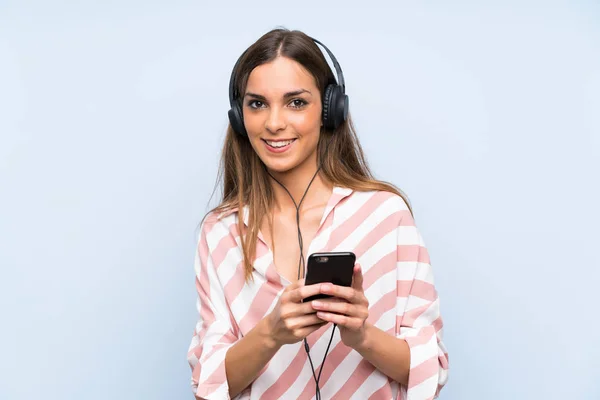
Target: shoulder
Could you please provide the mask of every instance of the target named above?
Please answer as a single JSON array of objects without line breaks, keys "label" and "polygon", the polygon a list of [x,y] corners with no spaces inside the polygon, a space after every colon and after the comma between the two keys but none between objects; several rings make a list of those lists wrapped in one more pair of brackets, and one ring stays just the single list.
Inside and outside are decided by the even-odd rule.
[{"label": "shoulder", "polygon": [[410,216],[410,209],[406,200],[401,196],[393,192],[381,190],[374,190],[370,191],[354,191],[351,196],[352,199],[358,203],[368,204],[370,209],[381,209],[391,213],[399,213],[403,214],[408,213]]},{"label": "shoulder", "polygon": [[237,233],[238,209],[236,208],[224,211],[210,211],[203,219],[200,226],[199,240],[206,240],[209,244],[213,244],[226,236]]}]

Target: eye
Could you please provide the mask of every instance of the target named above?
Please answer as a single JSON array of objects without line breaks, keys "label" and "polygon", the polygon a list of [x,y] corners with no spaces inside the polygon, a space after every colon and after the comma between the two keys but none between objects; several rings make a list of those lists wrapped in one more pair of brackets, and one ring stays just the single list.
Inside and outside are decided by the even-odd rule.
[{"label": "eye", "polygon": [[291,103],[293,108],[301,108],[308,104],[305,100],[301,99],[294,99]]},{"label": "eye", "polygon": [[261,107],[265,104],[264,103],[258,100],[252,100],[247,103],[247,104],[249,107],[254,109],[263,108]]}]

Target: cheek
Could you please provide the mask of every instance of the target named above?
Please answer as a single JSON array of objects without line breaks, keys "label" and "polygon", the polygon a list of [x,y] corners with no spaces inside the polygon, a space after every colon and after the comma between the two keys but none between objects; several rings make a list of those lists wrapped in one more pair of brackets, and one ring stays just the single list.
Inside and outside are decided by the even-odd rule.
[{"label": "cheek", "polygon": [[292,124],[297,132],[302,135],[307,135],[317,133],[319,132],[321,124],[321,117],[320,112],[316,111],[312,111],[305,113],[298,113],[294,115],[290,116],[289,122]]},{"label": "cheek", "polygon": [[259,134],[263,130],[264,126],[264,119],[256,115],[247,112],[244,116],[244,124],[249,135],[255,134]]}]

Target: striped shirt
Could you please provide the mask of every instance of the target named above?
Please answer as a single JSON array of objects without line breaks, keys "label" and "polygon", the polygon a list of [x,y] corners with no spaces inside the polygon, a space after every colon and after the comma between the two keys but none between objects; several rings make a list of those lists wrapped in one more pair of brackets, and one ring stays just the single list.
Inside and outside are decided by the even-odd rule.
[{"label": "striped shirt", "polygon": [[[336,329],[320,380],[322,399],[431,399],[437,396],[448,377],[448,355],[442,341],[442,321],[428,253],[405,201],[393,193],[381,191],[361,192],[335,186],[315,236],[310,244],[308,254],[329,251],[353,251],[364,274],[364,291],[369,303],[369,323],[390,334],[407,341],[410,349],[410,371],[408,385],[401,385],[383,374],[357,352],[342,343]],[[291,283],[277,272],[271,251],[260,233],[252,280],[246,284],[237,224],[239,209],[218,215],[211,213],[206,217],[201,227],[195,259],[198,319],[188,351],[188,361],[192,370],[191,386],[195,395],[203,399],[229,399],[225,365],[225,352],[272,310],[285,287]],[[303,341],[281,347],[248,388],[234,399],[311,399],[315,397],[315,384]],[[318,371],[331,335],[332,324],[327,324],[307,337],[314,368]],[[247,227],[248,209],[245,205],[242,214]]]}]

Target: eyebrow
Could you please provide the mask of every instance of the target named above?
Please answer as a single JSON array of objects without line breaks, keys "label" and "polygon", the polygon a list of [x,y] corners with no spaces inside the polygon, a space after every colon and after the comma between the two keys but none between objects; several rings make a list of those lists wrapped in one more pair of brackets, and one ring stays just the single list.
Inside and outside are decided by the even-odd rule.
[{"label": "eyebrow", "polygon": [[[284,94],[283,98],[287,98],[299,95],[299,94],[306,93],[313,95],[312,94],[309,90],[305,89],[301,89],[289,92],[288,92]],[[250,92],[246,92],[245,96],[243,97],[252,97],[261,100],[267,100],[264,96]]]}]

